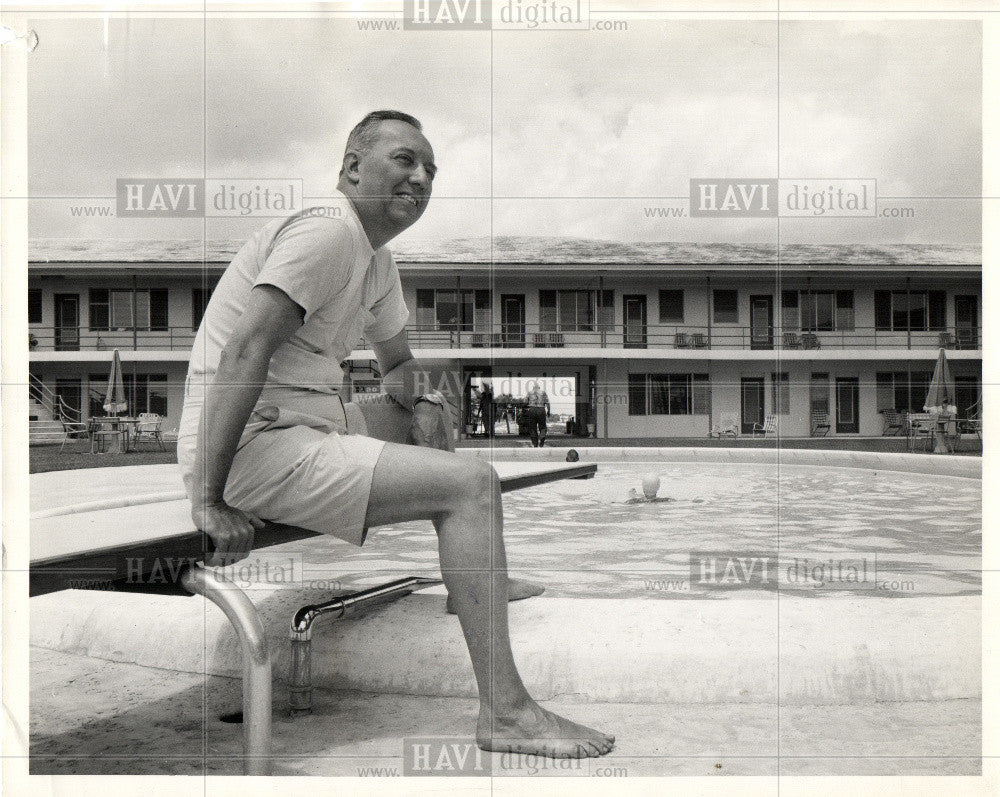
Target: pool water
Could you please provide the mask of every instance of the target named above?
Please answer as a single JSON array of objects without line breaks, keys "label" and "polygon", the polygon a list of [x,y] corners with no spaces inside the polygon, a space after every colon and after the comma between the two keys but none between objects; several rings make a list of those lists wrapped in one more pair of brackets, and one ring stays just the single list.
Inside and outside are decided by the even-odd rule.
[{"label": "pool water", "polygon": [[[557,482],[508,494],[504,498],[505,535],[511,572],[546,584],[548,595],[563,597],[624,597],[656,599],[717,599],[784,595],[895,598],[935,595],[977,595],[981,593],[981,480],[956,477],[802,465],[661,463],[601,463],[594,479]],[[330,538],[309,541],[305,574],[308,579],[339,578],[347,588],[390,574],[438,575],[436,536],[428,521],[375,528],[362,550]],[[626,504],[628,493],[647,473],[660,476],[659,503]]]}]

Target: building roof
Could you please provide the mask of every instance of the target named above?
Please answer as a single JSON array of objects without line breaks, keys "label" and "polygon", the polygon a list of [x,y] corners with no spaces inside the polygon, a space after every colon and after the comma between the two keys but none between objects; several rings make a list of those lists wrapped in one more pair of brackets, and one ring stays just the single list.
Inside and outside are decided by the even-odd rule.
[{"label": "building roof", "polygon": [[[637,243],[565,237],[527,237],[499,236],[492,238],[459,238],[431,244],[410,241],[391,247],[401,267],[455,269],[500,264],[512,267],[550,265],[554,267],[587,265],[614,270],[671,266],[683,267],[784,266],[981,266],[981,248],[977,246],[936,244],[785,244],[780,247],[762,244],[647,242]],[[38,238],[30,240],[29,257],[31,264],[201,264],[227,264],[244,241],[238,240],[192,240],[54,239]]]}]

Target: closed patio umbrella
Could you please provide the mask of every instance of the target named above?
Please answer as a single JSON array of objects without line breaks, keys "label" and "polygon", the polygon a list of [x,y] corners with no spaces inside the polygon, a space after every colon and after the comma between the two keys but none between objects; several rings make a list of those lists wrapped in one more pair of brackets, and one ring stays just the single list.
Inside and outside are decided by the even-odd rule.
[{"label": "closed patio umbrella", "polygon": [[944,349],[941,348],[935,367],[924,406],[924,411],[937,413],[948,412],[953,412],[956,399],[955,384],[946,358]]},{"label": "closed patio umbrella", "polygon": [[127,410],[128,406],[124,388],[122,370],[119,352],[116,348],[113,353],[112,365],[103,407],[106,412],[111,415],[116,415],[120,412]]}]

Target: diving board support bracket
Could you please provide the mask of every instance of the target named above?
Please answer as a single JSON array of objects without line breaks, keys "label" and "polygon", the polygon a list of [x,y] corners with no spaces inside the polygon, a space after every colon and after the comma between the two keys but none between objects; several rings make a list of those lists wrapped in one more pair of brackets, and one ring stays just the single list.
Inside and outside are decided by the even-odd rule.
[{"label": "diving board support bracket", "polygon": [[182,585],[190,592],[204,597],[222,609],[237,633],[241,644],[243,659],[243,697],[244,775],[269,775],[271,770],[272,672],[265,631],[259,613],[244,591],[229,579],[216,572],[209,573],[205,568],[195,565],[184,570],[180,577]]}]

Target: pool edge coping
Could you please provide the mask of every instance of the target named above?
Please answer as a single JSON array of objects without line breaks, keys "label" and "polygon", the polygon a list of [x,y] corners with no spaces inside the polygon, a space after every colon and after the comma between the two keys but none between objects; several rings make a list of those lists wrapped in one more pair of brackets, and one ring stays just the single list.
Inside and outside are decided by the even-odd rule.
[{"label": "pool edge coping", "polygon": [[[962,457],[926,454],[850,451],[819,449],[757,449],[689,447],[582,447],[574,448],[581,463],[646,462],[654,460],[683,463],[694,463],[798,465],[878,470],[977,479],[982,480],[982,459],[978,457]],[[494,461],[512,461],[565,462],[567,449],[505,448],[460,449],[459,451]]]}]

